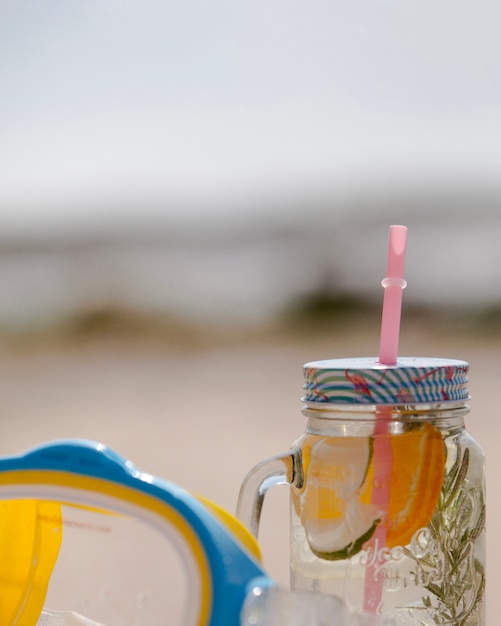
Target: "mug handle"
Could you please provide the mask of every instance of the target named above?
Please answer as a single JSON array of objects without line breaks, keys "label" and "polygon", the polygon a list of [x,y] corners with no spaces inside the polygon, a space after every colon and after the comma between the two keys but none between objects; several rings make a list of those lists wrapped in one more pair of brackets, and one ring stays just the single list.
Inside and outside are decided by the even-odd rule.
[{"label": "mug handle", "polygon": [[237,505],[236,516],[257,539],[258,535],[260,519],[265,496],[269,488],[276,485],[286,484],[301,488],[304,482],[304,477],[302,469],[301,452],[299,448],[294,448],[288,452],[271,457],[259,463],[251,469],[245,477],[240,490]]}]

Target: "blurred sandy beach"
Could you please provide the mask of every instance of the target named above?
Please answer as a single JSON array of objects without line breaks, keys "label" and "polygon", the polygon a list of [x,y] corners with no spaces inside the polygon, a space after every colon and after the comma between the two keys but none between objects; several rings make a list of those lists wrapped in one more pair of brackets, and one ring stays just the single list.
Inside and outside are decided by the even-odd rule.
[{"label": "blurred sandy beach", "polygon": [[[238,339],[211,339],[183,344],[162,335],[91,335],[71,340],[5,343],[0,354],[0,396],[2,404],[2,432],[0,454],[16,453],[41,442],[68,437],[85,438],[103,442],[134,462],[139,468],[172,481],[215,502],[234,512],[241,479],[256,462],[286,449],[305,427],[301,410],[302,364],[311,359],[377,354],[377,321],[363,324],[337,320],[328,332],[277,330]],[[400,355],[435,356],[466,359],[471,365],[471,413],[467,421],[469,431],[483,446],[487,455],[488,499],[488,602],[492,606],[495,591],[501,582],[501,541],[496,533],[501,519],[501,498],[495,487],[495,476],[501,473],[501,457],[496,449],[501,439],[501,423],[497,416],[497,396],[501,336],[484,334],[456,334],[430,324],[411,323],[403,326]],[[287,488],[270,491],[264,510],[260,540],[267,570],[283,584],[288,584],[288,511]],[[491,609],[489,626],[495,626],[495,614]]]},{"label": "blurred sandy beach", "polygon": [[[490,626],[497,626],[493,595],[501,581],[501,497],[495,489],[495,475],[501,475],[501,424],[497,412],[501,348],[501,92],[499,78],[501,4],[489,1],[308,3],[292,0],[271,2],[116,2],[0,0],[0,455],[16,453],[47,440],[75,437],[102,441],[146,471],[172,481],[234,512],[241,481],[254,463],[286,449],[305,429],[301,408],[303,363],[314,359],[377,355],[388,227],[393,223],[409,226],[400,355],[459,358],[470,362],[472,409],[466,424],[487,455],[487,590]],[[288,584],[288,493],[282,487],[271,492],[264,507],[261,541],[267,569],[280,582]]]}]

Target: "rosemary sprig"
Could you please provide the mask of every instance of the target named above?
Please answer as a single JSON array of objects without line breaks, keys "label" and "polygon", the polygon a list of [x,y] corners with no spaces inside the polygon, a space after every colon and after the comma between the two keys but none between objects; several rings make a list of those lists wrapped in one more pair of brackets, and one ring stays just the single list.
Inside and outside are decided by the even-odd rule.
[{"label": "rosemary sprig", "polygon": [[456,441],[456,458],[449,472],[445,475],[439,500],[437,507],[428,525],[429,534],[428,541],[430,548],[424,556],[419,556],[411,549],[405,549],[405,553],[416,562],[417,571],[413,573],[428,582],[422,586],[432,594],[422,598],[423,608],[432,615],[435,624],[448,624],[452,626],[480,626],[479,606],[485,590],[485,573],[483,565],[475,556],[475,543],[485,527],[485,505],[482,491],[467,484],[466,478],[468,473],[470,458],[468,449],[461,455],[460,445]]}]

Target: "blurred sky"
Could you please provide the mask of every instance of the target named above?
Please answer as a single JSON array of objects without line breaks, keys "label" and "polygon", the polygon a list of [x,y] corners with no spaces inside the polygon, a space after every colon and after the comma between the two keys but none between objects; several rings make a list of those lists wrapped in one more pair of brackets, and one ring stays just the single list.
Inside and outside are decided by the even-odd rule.
[{"label": "blurred sky", "polygon": [[493,0],[252,0],[162,0],[0,0],[0,227],[4,233],[33,226],[36,232],[59,224],[136,214],[255,211],[259,198],[286,197],[319,189],[331,193],[352,193],[390,187],[472,184],[488,187],[497,185],[501,150],[501,5]]}]

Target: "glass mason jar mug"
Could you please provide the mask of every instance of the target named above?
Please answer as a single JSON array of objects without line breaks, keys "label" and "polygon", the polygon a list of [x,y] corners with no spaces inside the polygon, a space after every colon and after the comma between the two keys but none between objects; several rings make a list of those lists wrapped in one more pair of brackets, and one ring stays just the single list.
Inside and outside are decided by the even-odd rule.
[{"label": "glass mason jar mug", "polygon": [[483,452],[465,429],[464,418],[468,411],[468,363],[449,359],[400,358],[395,366],[380,365],[375,358],[319,361],[304,365],[306,429],[288,452],[262,462],[249,472],[242,486],[236,513],[257,537],[261,509],[266,491],[271,485],[287,483],[291,486],[290,525],[290,559],[291,587],[295,590],[320,591],[342,597],[351,609],[397,618],[399,624],[433,625],[442,624],[477,626],[485,625],[484,591],[485,587],[485,477]]}]

